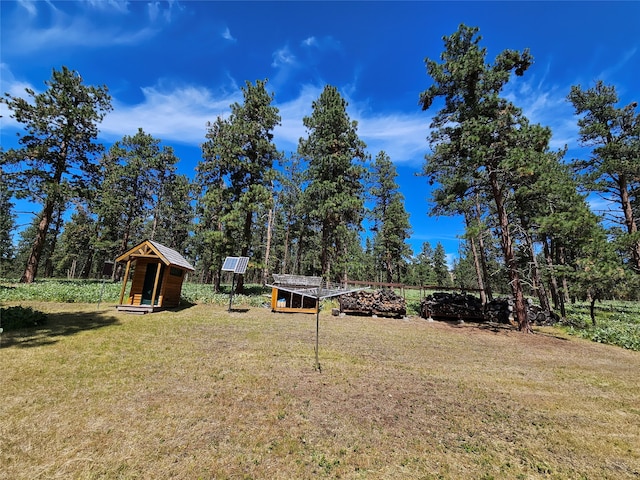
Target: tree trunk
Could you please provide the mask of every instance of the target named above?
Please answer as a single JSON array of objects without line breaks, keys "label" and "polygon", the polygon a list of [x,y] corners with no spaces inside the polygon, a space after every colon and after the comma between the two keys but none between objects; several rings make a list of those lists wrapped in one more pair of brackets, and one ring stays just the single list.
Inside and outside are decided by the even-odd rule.
[{"label": "tree trunk", "polygon": [[539,264],[535,254],[534,244],[528,231],[525,230],[525,237],[531,258],[531,263],[533,267],[533,287],[541,307],[547,316],[550,317],[551,309],[549,299],[540,270]]},{"label": "tree trunk", "polygon": [[269,262],[271,241],[272,225],[273,209],[270,208],[268,213],[267,234],[265,252],[264,264],[263,277],[263,282],[262,280],[263,285],[267,283],[268,279],[269,269]]},{"label": "tree trunk", "polygon": [[[567,279],[566,275],[563,274],[561,278],[562,282],[562,299],[565,304],[570,302],[569,291]],[[560,246],[557,248],[558,262],[559,264],[565,266],[566,264],[566,259],[564,251],[564,247]]]},{"label": "tree trunk", "polygon": [[[250,211],[246,213],[243,232],[243,245],[241,251],[241,256],[246,257],[248,256],[249,248],[251,241],[251,232],[253,220],[253,212]],[[237,281],[235,290],[235,294],[244,294],[244,275],[239,275]]]},{"label": "tree trunk", "polygon": [[81,271],[81,278],[87,279],[90,276],[93,264],[94,250],[90,247],[87,253],[87,257],[84,265]]},{"label": "tree trunk", "polygon": [[497,175],[495,171],[491,171],[489,175],[490,182],[498,216],[499,226],[501,234],[501,242],[505,261],[510,281],[510,285],[514,299],[514,312],[518,327],[521,332],[528,333],[532,332],[526,309],[525,299],[514,253],[511,235],[509,229],[509,220],[504,203],[504,199],[498,181]]},{"label": "tree trunk", "polygon": [[330,279],[329,274],[330,276],[329,267],[330,269],[328,251],[329,227],[326,222],[323,222],[322,230],[322,234],[321,241],[322,241],[321,248],[321,276],[328,280]]},{"label": "tree trunk", "polygon": [[480,259],[477,250],[475,240],[472,236],[470,239],[473,258],[474,260],[474,266],[476,273],[478,285],[480,292],[480,300],[484,306],[487,302],[487,298],[483,276],[482,268]]},{"label": "tree trunk", "polygon": [[[482,269],[483,283],[485,289],[486,297],[488,301],[492,301],[493,299],[491,284],[490,279],[488,272],[486,256],[486,249],[484,243],[484,235],[482,231],[480,231],[478,237],[478,244],[480,256],[480,264]],[[478,195],[476,195],[476,201],[475,205],[476,209],[476,219],[480,224],[481,214],[481,208]]]},{"label": "tree trunk", "polygon": [[284,244],[283,247],[283,257],[281,267],[278,273],[286,274],[288,270],[288,266],[287,264],[289,260],[290,240],[290,224],[288,223],[285,230]]},{"label": "tree trunk", "polygon": [[596,327],[595,308],[595,303],[598,298],[597,295],[593,295],[590,300],[590,315],[592,323],[592,326]]},{"label": "tree trunk", "polygon": [[[620,199],[622,204],[627,232],[630,234],[634,234],[638,232],[638,226],[634,217],[633,206],[630,199],[628,188],[627,179],[625,175],[621,175],[618,182],[619,186]],[[640,241],[634,241],[631,247],[631,253],[634,265],[634,269],[638,272],[640,272]]]},{"label": "tree trunk", "polygon": [[[481,265],[480,259],[478,254],[474,237],[471,234],[470,239],[471,250],[473,257],[475,270],[476,274],[478,287],[480,291],[480,298],[483,305],[487,304],[487,299],[485,291],[484,280]],[[465,213],[465,219],[468,227],[470,224],[469,215]]]},{"label": "tree trunk", "polygon": [[556,309],[560,309],[561,315],[564,318],[566,315],[564,303],[561,299],[559,292],[557,280],[554,269],[553,258],[551,254],[551,248],[548,242],[547,237],[543,241],[543,249],[546,262],[550,279],[550,285],[551,295],[555,310]]},{"label": "tree trunk", "polygon": [[51,222],[54,209],[54,202],[48,198],[45,203],[40,221],[37,228],[36,238],[30,252],[25,269],[20,281],[23,283],[33,283],[36,277],[39,263],[46,240],[47,233]]},{"label": "tree trunk", "polygon": [[58,238],[64,222],[60,206],[56,211],[54,215],[55,220],[51,219],[54,223],[54,229],[51,235],[48,235],[51,239],[48,250],[48,254],[46,258],[45,264],[44,277],[49,278],[53,277],[54,273],[54,268],[52,258],[56,249],[57,243]]}]

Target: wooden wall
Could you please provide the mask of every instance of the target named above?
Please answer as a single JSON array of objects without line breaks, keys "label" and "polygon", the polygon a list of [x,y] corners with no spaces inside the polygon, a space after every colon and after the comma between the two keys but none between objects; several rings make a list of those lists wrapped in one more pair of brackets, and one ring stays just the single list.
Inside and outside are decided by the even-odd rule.
[{"label": "wooden wall", "polygon": [[184,277],[185,277],[185,271],[176,267],[169,266],[165,268],[160,294],[160,306],[165,307],[175,307],[179,306],[181,294],[181,289]]},{"label": "wooden wall", "polygon": [[[162,280],[159,292],[158,301],[156,306],[168,308],[179,306],[181,295],[181,288],[185,275],[185,271],[179,268],[170,266],[165,266]],[[132,305],[141,305],[144,282],[148,263],[158,263],[153,260],[137,259],[135,267],[129,295],[128,303]]]}]

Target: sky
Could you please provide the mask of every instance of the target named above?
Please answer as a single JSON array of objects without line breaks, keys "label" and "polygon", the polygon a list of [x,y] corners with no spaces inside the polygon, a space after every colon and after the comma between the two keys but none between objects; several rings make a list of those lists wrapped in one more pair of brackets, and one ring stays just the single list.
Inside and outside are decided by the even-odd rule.
[{"label": "sky", "polygon": [[[301,120],[312,112],[312,105],[326,84],[335,86],[348,103],[347,114],[358,123],[358,133],[372,159],[383,149],[398,168],[397,180],[412,224],[411,248],[418,254],[424,242],[442,243],[450,260],[458,254],[463,226],[461,218],[431,217],[428,179],[418,176],[428,152],[429,125],[439,104],[424,112],[418,104],[419,94],[432,84],[425,67],[424,58],[439,60],[444,47],[442,37],[453,34],[460,24],[479,27],[489,63],[504,49],[529,49],[535,61],[525,75],[514,79],[503,92],[533,122],[552,128],[552,150],[568,147],[567,160],[589,154],[579,143],[577,118],[566,98],[573,84],[589,89],[598,79],[616,87],[622,106],[640,99],[640,2],[526,2],[400,1],[234,2],[89,0],[83,1],[0,1],[0,92],[22,97],[26,87],[42,93],[53,69],[65,66],[80,73],[86,85],[107,85],[114,108],[101,123],[99,141],[107,146],[140,128],[174,149],[180,159],[178,171],[192,178],[201,154],[207,123],[228,115],[232,102],[242,103],[241,87],[248,81],[265,80],[283,121],[274,131],[277,149],[288,155],[296,150],[299,138],[308,135]],[[0,139],[4,148],[16,146],[16,132],[22,130],[2,103],[0,107]],[[16,223],[20,226],[30,222],[21,212]]]}]

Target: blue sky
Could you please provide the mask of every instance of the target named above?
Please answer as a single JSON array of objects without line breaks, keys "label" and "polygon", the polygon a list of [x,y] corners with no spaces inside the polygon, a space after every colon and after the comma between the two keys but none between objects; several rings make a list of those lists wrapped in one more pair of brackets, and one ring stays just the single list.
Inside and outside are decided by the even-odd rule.
[{"label": "blue sky", "polygon": [[[0,1],[0,91],[23,96],[25,86],[41,92],[53,69],[64,65],[80,72],[86,84],[108,85],[115,108],[102,123],[100,141],[107,145],[141,128],[174,148],[180,160],[179,171],[193,177],[208,122],[228,113],[230,103],[243,101],[240,89],[246,80],[269,79],[268,90],[273,92],[283,121],[274,134],[279,151],[294,152],[299,138],[306,135],[302,120],[326,84],[335,85],[349,103],[348,114],[359,123],[358,131],[372,158],[384,149],[395,163],[413,230],[411,245],[418,253],[423,242],[442,243],[450,257],[457,254],[462,225],[459,219],[429,217],[429,188],[425,178],[417,177],[428,149],[428,127],[438,105],[423,113],[418,104],[419,93],[431,85],[424,66],[425,56],[437,60],[443,49],[442,37],[453,33],[460,23],[479,27],[490,62],[501,50],[529,48],[536,62],[522,77],[512,82],[504,92],[534,122],[549,126],[553,132],[552,148],[570,147],[566,159],[586,154],[578,147],[578,130],[571,105],[565,99],[572,85],[592,86],[599,79],[616,86],[623,105],[640,99],[640,2],[208,2],[88,0],[80,2],[26,1]],[[1,139],[4,148],[14,146],[17,126],[2,104]]]}]

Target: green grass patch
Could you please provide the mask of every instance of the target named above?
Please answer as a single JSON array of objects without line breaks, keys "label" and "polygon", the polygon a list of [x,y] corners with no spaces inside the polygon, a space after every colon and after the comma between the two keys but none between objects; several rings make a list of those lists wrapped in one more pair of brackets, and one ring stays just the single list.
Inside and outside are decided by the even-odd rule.
[{"label": "green grass patch", "polygon": [[[567,305],[567,318],[558,326],[567,333],[597,342],[609,344],[636,351],[640,350],[640,302],[607,301],[596,304],[596,326],[592,326],[589,314],[589,305],[584,302]],[[109,281],[43,279],[31,284],[11,283],[7,281],[0,282],[0,304],[15,303],[27,301],[73,303],[96,303],[113,304],[118,302],[122,284]],[[231,285],[222,285],[222,292],[214,292],[212,286],[187,282],[182,286],[182,304],[203,304],[221,306],[228,306]],[[245,285],[245,293],[241,295],[233,295],[233,306],[255,307],[268,306],[270,302],[270,289],[254,284]],[[396,293],[405,297],[407,304],[407,315],[419,316],[421,296],[424,292],[414,289],[396,289]],[[332,299],[322,303],[322,308],[327,311],[338,306],[338,300]]]}]

